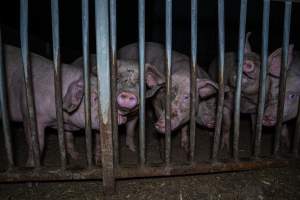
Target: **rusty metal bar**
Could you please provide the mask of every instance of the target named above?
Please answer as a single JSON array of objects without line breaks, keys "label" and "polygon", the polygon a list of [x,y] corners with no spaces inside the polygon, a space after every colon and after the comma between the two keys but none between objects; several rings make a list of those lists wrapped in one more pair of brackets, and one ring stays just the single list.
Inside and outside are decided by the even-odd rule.
[{"label": "rusty metal bar", "polygon": [[116,0],[110,0],[110,40],[111,70],[111,85],[112,91],[111,89],[112,101],[112,123],[113,137],[114,157],[114,163],[116,167],[119,163],[119,143],[118,132],[117,111],[117,107],[115,99],[116,99],[117,78],[117,41],[116,37],[117,33],[116,18]]},{"label": "rusty metal bar", "polygon": [[264,113],[266,94],[267,80],[267,76],[268,54],[268,46],[269,26],[270,4],[270,0],[264,0],[263,11],[263,15],[262,36],[262,59],[260,73],[260,86],[258,103],[256,127],[255,133],[256,135],[254,147],[254,157],[257,159],[261,151],[261,143],[262,125],[262,121]]},{"label": "rusty metal bar", "polygon": [[298,114],[296,124],[294,137],[293,146],[293,153],[295,157],[298,157],[299,152],[299,148],[300,134],[300,102],[299,100],[298,107]]},{"label": "rusty metal bar", "polygon": [[138,4],[139,22],[139,78],[140,82],[139,93],[139,97],[140,101],[139,106],[139,146],[140,144],[139,155],[140,163],[142,167],[144,166],[146,161],[145,154],[145,0],[139,0]]},{"label": "rusty metal bar", "polygon": [[193,164],[195,157],[195,137],[196,127],[195,118],[197,107],[197,92],[196,88],[197,60],[197,16],[198,18],[197,0],[192,0],[191,5],[191,68],[190,72],[191,82],[191,100],[190,105],[191,103],[190,112],[190,160]]},{"label": "rusty metal bar", "polygon": [[273,152],[274,156],[278,156],[278,154],[280,146],[280,139],[282,128],[283,117],[284,107],[285,96],[286,84],[286,77],[288,66],[288,54],[289,38],[290,28],[291,18],[292,2],[288,1],[285,4],[284,19],[283,36],[282,53],[280,78],[280,82],[279,97],[278,101],[277,120],[276,132],[275,134],[274,147]]},{"label": "rusty metal bar", "polygon": [[165,35],[166,61],[166,111],[165,115],[166,121],[165,119],[166,124],[165,141],[165,161],[167,166],[169,166],[171,162],[171,89],[172,85],[171,81],[171,77],[172,49],[172,0],[166,0],[165,3],[166,10],[165,11]]},{"label": "rusty metal bar", "polygon": [[241,90],[241,84],[243,67],[244,57],[245,36],[246,27],[247,7],[247,0],[241,0],[240,10],[240,14],[239,35],[239,43],[237,72],[236,70],[237,75],[235,93],[235,97],[234,118],[234,127],[233,148],[233,158],[236,160],[240,159],[239,158],[239,150],[240,120],[240,110]]},{"label": "rusty metal bar", "polygon": [[110,77],[111,75],[110,70],[109,43],[109,4],[108,0],[95,0],[95,7],[96,45],[97,66],[98,84],[98,92],[99,96],[98,100],[99,106],[100,130],[101,128],[100,136],[102,153],[103,181],[104,193],[110,193],[114,191],[115,187],[113,149],[112,123],[111,108],[111,90]]},{"label": "rusty metal bar", "polygon": [[83,61],[84,83],[84,90],[85,96],[84,94],[85,114],[85,129],[86,149],[87,161],[88,167],[91,167],[93,163],[92,162],[92,139],[91,120],[91,116],[90,85],[90,71],[89,50],[89,1],[87,0],[82,0],[82,32],[83,54]]},{"label": "rusty metal bar", "polygon": [[223,113],[224,97],[224,57],[225,45],[225,41],[224,36],[225,38],[224,27],[224,18],[225,20],[224,11],[224,0],[218,0],[218,30],[219,50],[219,60],[218,58],[219,66],[219,73],[218,71],[219,78],[218,76],[219,82],[219,86],[218,99],[216,127],[215,128],[213,146],[212,155],[212,159],[214,162],[217,161],[218,152],[219,148],[220,141],[220,137],[222,122]]},{"label": "rusty metal bar", "polygon": [[0,101],[1,105],[0,109],[2,121],[3,130],[5,146],[8,162],[9,168],[11,168],[15,165],[13,157],[12,145],[11,140],[11,131],[9,121],[8,105],[7,100],[7,86],[5,74],[6,71],[3,57],[3,53],[2,32],[1,27],[0,30]]},{"label": "rusty metal bar", "polygon": [[[152,177],[171,176],[181,175],[204,174],[211,173],[228,172],[250,170],[261,169],[273,167],[283,167],[288,165],[290,163],[286,160],[273,160],[265,159],[253,161],[254,160],[245,160],[241,159],[240,162],[221,162],[213,164],[211,163],[199,163],[192,165],[173,165],[168,168],[161,166],[148,166],[143,168],[127,167],[120,167],[115,169],[115,176],[117,179],[138,178]],[[0,173],[0,182],[26,181],[29,180],[35,181],[64,180],[97,180],[102,179],[103,170],[100,168],[76,170],[67,170],[63,171],[57,168],[51,169],[52,168],[42,169],[36,173],[30,169],[26,169],[17,169],[13,171]]]},{"label": "rusty metal bar", "polygon": [[61,166],[64,170],[65,169],[67,164],[66,155],[65,141],[64,134],[64,128],[62,104],[62,85],[61,74],[60,53],[60,49],[59,28],[59,9],[58,0],[51,0],[51,7],[52,25],[52,29],[53,51],[54,72],[55,92],[55,98],[56,112],[57,124],[58,136],[60,153],[61,161]]},{"label": "rusty metal bar", "polygon": [[25,93],[26,97],[25,99],[26,103],[26,118],[28,119],[29,123],[28,125],[31,136],[33,152],[33,156],[35,167],[39,168],[40,166],[40,150],[38,140],[36,120],[36,115],[34,103],[33,90],[32,74],[32,70],[31,66],[29,62],[29,58],[28,37],[28,0],[20,0],[20,29],[21,49],[21,53],[24,72]]}]

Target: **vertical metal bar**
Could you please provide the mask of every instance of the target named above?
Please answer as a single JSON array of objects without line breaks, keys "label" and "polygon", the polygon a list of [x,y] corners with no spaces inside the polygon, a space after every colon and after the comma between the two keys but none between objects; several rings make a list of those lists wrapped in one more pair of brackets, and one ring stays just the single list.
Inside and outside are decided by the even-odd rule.
[{"label": "vertical metal bar", "polygon": [[196,106],[197,100],[196,82],[197,58],[197,18],[198,12],[197,5],[198,1],[196,0],[192,0],[191,5],[191,71],[190,69],[191,75],[190,73],[191,79],[191,95],[190,122],[190,161],[194,163],[195,147],[195,133],[196,131],[195,116],[197,108],[197,104]]},{"label": "vertical metal bar", "polygon": [[87,0],[82,0],[82,31],[83,53],[83,67],[84,77],[84,88],[85,96],[84,94],[85,112],[85,127],[86,147],[87,161],[88,167],[92,167],[92,141],[91,120],[91,111],[90,90],[90,71],[89,50],[89,1]]},{"label": "vertical metal bar", "polygon": [[146,160],[145,159],[145,0],[139,0],[138,10],[139,16],[139,76],[140,82],[139,93],[140,97],[139,112],[139,133],[140,157],[140,163],[143,168],[144,165]]},{"label": "vertical metal bar", "polygon": [[218,71],[219,77],[219,88],[218,97],[217,116],[216,125],[215,129],[213,147],[212,156],[212,160],[215,162],[217,159],[218,152],[220,140],[220,136],[222,121],[223,112],[224,98],[224,59],[225,43],[224,36],[225,38],[224,27],[224,0],[218,0],[218,30],[219,50],[219,73]]},{"label": "vertical metal bar", "polygon": [[9,168],[13,167],[14,165],[13,155],[11,139],[11,131],[9,123],[9,119],[7,99],[7,87],[5,73],[5,66],[3,56],[3,52],[2,48],[3,48],[1,28],[0,29],[0,90],[1,116],[3,125],[3,129],[5,146],[6,151],[8,160]]},{"label": "vertical metal bar", "polygon": [[36,116],[34,102],[33,92],[32,73],[31,66],[29,63],[28,37],[28,0],[21,0],[20,5],[20,29],[21,49],[21,53],[24,72],[25,91],[26,99],[26,116],[28,120],[29,118],[29,128],[31,135],[34,163],[35,163],[35,167],[40,167],[40,152],[38,140],[36,121]]},{"label": "vertical metal bar", "polygon": [[57,122],[58,136],[60,153],[61,161],[61,166],[64,170],[65,169],[66,165],[66,152],[65,143],[63,121],[62,99],[62,86],[61,73],[60,54],[60,50],[59,29],[59,9],[58,0],[51,0],[51,6],[52,26],[52,30],[53,50],[54,72],[55,90],[55,94],[56,114]]},{"label": "vertical metal bar", "polygon": [[298,107],[298,114],[297,118],[295,131],[293,145],[293,153],[295,157],[298,157],[299,152],[299,148],[300,134],[300,102],[299,100]]},{"label": "vertical metal bar", "polygon": [[262,65],[260,71],[260,86],[258,104],[257,117],[255,134],[256,134],[255,142],[254,147],[254,157],[257,159],[261,151],[261,142],[262,126],[262,122],[264,111],[266,95],[267,77],[268,52],[268,47],[269,25],[270,4],[270,0],[264,0],[263,11],[263,15],[262,36]]},{"label": "vertical metal bar", "polygon": [[275,135],[274,146],[273,152],[274,156],[278,156],[279,149],[280,145],[280,139],[282,128],[283,115],[286,85],[286,77],[288,66],[288,54],[289,36],[290,30],[291,16],[292,2],[290,1],[286,1],[285,4],[284,18],[283,41],[281,66],[280,79],[279,100],[278,100],[277,121],[276,131]]},{"label": "vertical metal bar", "polygon": [[171,72],[172,52],[172,0],[166,0],[165,3],[166,8],[165,13],[165,35],[166,61],[166,78],[167,76],[166,83],[166,111],[165,115],[166,121],[165,145],[165,161],[167,166],[170,165],[171,161],[171,89],[172,85],[171,80]]},{"label": "vertical metal bar", "polygon": [[233,149],[233,156],[235,160],[238,160],[239,146],[239,138],[240,130],[239,132],[240,126],[240,108],[241,86],[242,74],[244,58],[245,35],[246,24],[247,8],[247,0],[241,0],[240,11],[240,15],[239,36],[239,40],[238,59],[238,63],[236,84],[235,95],[234,119],[234,128]]},{"label": "vertical metal bar", "polygon": [[116,18],[116,0],[110,0],[110,40],[111,70],[111,86],[112,90],[111,91],[113,103],[112,106],[112,114],[113,136],[114,156],[114,162],[116,166],[119,164],[119,144],[118,133],[117,112],[117,107],[115,99],[116,99],[117,76],[117,41],[116,37],[117,33]]},{"label": "vertical metal bar", "polygon": [[113,144],[111,110],[111,95],[110,74],[109,39],[109,25],[108,0],[95,0],[96,34],[96,42],[97,64],[98,85],[99,93],[99,108],[100,126],[101,130],[100,134],[101,136],[101,140],[103,175],[103,182],[104,192],[109,193],[114,191],[115,187],[113,151]]}]

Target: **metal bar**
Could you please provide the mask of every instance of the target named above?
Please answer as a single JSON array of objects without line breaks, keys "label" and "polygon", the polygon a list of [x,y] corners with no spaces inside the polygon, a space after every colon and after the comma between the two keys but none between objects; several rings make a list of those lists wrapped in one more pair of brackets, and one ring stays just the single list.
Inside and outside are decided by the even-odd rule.
[{"label": "metal bar", "polygon": [[299,152],[299,148],[300,134],[300,102],[299,100],[298,107],[298,114],[296,124],[294,137],[293,146],[293,153],[295,157],[298,157]]},{"label": "metal bar", "polygon": [[261,151],[261,145],[262,125],[262,121],[264,113],[266,94],[267,80],[267,76],[268,54],[268,46],[269,26],[270,4],[270,0],[264,0],[263,11],[263,15],[262,36],[262,63],[260,71],[260,86],[258,104],[256,127],[255,133],[256,135],[254,147],[254,157],[257,159]]},{"label": "metal bar", "polygon": [[82,0],[82,31],[83,53],[83,58],[84,86],[84,90],[85,96],[84,94],[85,112],[85,128],[86,146],[86,150],[88,168],[92,166],[92,141],[91,120],[91,111],[90,90],[90,71],[89,50],[89,1],[87,0]]},{"label": "metal bar", "polygon": [[139,22],[139,78],[140,82],[139,93],[140,102],[139,107],[139,143],[140,147],[139,156],[141,166],[144,167],[146,161],[145,154],[145,0],[139,0],[138,4]]},{"label": "metal bar", "polygon": [[117,33],[116,18],[116,0],[110,0],[110,40],[111,70],[111,88],[112,88],[111,92],[113,101],[112,110],[113,139],[114,153],[114,162],[116,167],[119,163],[119,144],[118,133],[117,112],[117,108],[116,101],[114,101],[116,98],[117,78],[117,41],[116,37]]},{"label": "metal bar", "polygon": [[285,2],[290,1],[296,3],[300,3],[300,0],[273,0],[271,1],[280,2]]},{"label": "metal bar", "polygon": [[243,67],[244,57],[245,36],[246,25],[247,7],[247,0],[241,0],[240,11],[240,15],[239,36],[239,40],[238,59],[238,63],[236,84],[235,95],[234,119],[234,127],[233,148],[233,158],[238,161],[239,150],[240,120],[240,110],[241,90],[241,84]]},{"label": "metal bar", "polygon": [[224,13],[224,0],[218,0],[218,30],[219,50],[219,73],[218,71],[219,77],[219,89],[218,96],[217,117],[215,130],[214,137],[213,147],[212,156],[212,160],[215,161],[217,160],[218,150],[219,149],[220,137],[222,122],[223,113],[224,97],[224,59],[225,43],[224,36],[225,38],[224,27],[224,18],[225,20]]},{"label": "metal bar", "polygon": [[60,54],[60,50],[59,29],[59,9],[58,0],[51,0],[51,7],[52,25],[52,29],[53,51],[54,72],[55,92],[55,98],[56,112],[57,124],[58,136],[60,153],[61,161],[61,166],[64,170],[66,167],[67,162],[66,157],[66,152],[65,143],[63,121],[62,99],[62,86],[61,73]]},{"label": "metal bar", "polygon": [[0,108],[1,114],[2,122],[4,137],[5,147],[7,155],[8,162],[9,168],[11,168],[15,165],[13,157],[12,145],[11,140],[11,131],[9,123],[9,119],[7,97],[7,86],[5,74],[6,71],[3,56],[3,52],[2,48],[3,48],[1,28],[0,29],[0,96],[1,110]]},{"label": "metal bar", "polygon": [[[148,166],[143,168],[127,167],[120,167],[115,169],[115,175],[117,179],[138,178],[152,177],[171,176],[181,175],[204,174],[211,173],[228,172],[261,169],[287,166],[290,163],[286,160],[273,160],[265,159],[253,161],[254,160],[245,160],[241,159],[240,162],[222,162],[213,164],[209,163],[198,163],[194,165],[173,165],[168,168],[161,166]],[[70,180],[97,180],[102,179],[103,170],[100,168],[90,169],[86,169],[78,170],[80,169],[61,170],[56,168],[52,169],[53,168],[42,169],[36,173],[30,169],[25,169],[23,168],[8,172],[0,173],[0,182],[26,181],[31,180],[31,181]]]},{"label": "metal bar", "polygon": [[40,150],[38,140],[36,120],[36,114],[35,110],[33,93],[32,72],[31,65],[29,64],[28,31],[28,0],[21,0],[20,3],[20,29],[21,49],[21,53],[24,72],[25,93],[26,99],[25,97],[26,105],[26,117],[29,121],[29,125],[28,125],[31,136],[33,152],[33,156],[35,167],[39,168],[40,166]]},{"label": "metal bar", "polygon": [[108,0],[95,0],[95,8],[96,36],[96,42],[97,64],[98,85],[99,103],[99,107],[100,127],[101,131],[100,133],[102,154],[103,180],[104,193],[112,193],[115,189],[114,167],[113,150],[113,145],[111,109],[111,95],[110,74],[109,39],[109,7]]},{"label": "metal bar", "polygon": [[171,71],[172,51],[172,0],[166,0],[165,3],[165,33],[166,63],[166,110],[165,114],[166,122],[165,145],[165,161],[167,166],[170,165],[171,161],[171,89],[172,85],[171,80]]},{"label": "metal bar", "polygon": [[196,129],[195,118],[197,107],[197,98],[196,81],[196,77],[197,71],[196,73],[197,67],[197,24],[198,20],[197,19],[198,11],[197,4],[198,0],[192,0],[191,5],[191,71],[190,69],[191,75],[190,73],[191,79],[191,100],[190,105],[191,103],[190,114],[190,160],[193,164],[194,160],[195,154],[195,135]]},{"label": "metal bar", "polygon": [[274,156],[278,156],[278,154],[280,146],[280,139],[282,128],[283,117],[284,105],[285,96],[286,84],[286,77],[288,66],[288,54],[289,38],[290,28],[291,18],[292,2],[288,1],[285,4],[284,19],[283,36],[282,53],[280,79],[279,100],[278,100],[277,121],[276,131],[275,135],[274,146],[273,152]]}]

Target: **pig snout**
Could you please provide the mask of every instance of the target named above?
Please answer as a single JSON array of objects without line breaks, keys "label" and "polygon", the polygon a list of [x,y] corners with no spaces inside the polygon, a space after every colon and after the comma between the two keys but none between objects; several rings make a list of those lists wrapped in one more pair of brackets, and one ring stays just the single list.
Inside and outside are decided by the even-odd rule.
[{"label": "pig snout", "polygon": [[249,61],[245,60],[247,61],[244,61],[243,68],[243,72],[248,73],[252,72],[253,71],[255,67],[253,62]]},{"label": "pig snout", "polygon": [[[165,133],[166,131],[166,121],[164,117],[165,116],[161,116],[155,124],[156,125],[154,125],[157,130],[161,133]],[[180,123],[177,118],[177,112],[175,111],[174,113],[174,110],[171,114],[171,130],[174,130]]]},{"label": "pig snout", "polygon": [[265,114],[263,118],[263,125],[266,126],[275,126],[276,122],[276,118],[275,117],[271,115]]},{"label": "pig snout", "polygon": [[137,104],[137,97],[133,94],[129,92],[122,92],[118,95],[117,100],[117,102],[119,106],[119,107],[131,109],[134,108]]},{"label": "pig snout", "polygon": [[161,133],[165,133],[165,128],[166,130],[165,124],[166,124],[164,119],[160,118],[155,124],[155,128]]}]

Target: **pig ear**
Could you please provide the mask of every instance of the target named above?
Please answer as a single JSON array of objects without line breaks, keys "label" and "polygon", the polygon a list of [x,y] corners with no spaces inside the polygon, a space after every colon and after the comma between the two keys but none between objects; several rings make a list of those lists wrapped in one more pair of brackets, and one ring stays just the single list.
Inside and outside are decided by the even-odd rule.
[{"label": "pig ear", "polygon": [[216,93],[218,89],[218,85],[214,82],[212,80],[206,79],[197,79],[197,87],[198,93],[201,98],[205,98],[210,96]]},{"label": "pig ear", "polygon": [[[278,77],[280,76],[281,66],[281,62],[282,48],[280,48],[276,50],[269,56],[268,60],[269,68],[269,73],[274,76]],[[289,45],[288,54],[288,67],[293,59],[293,51],[294,45],[292,44],[293,45]]]},{"label": "pig ear", "polygon": [[150,98],[151,97],[155,94],[157,93],[160,88],[164,87],[164,85],[162,84],[158,84],[160,85],[157,85],[146,91],[146,98]]},{"label": "pig ear", "polygon": [[251,36],[251,32],[249,32],[246,34],[245,43],[244,52],[245,54],[248,53],[252,52],[250,43],[249,42],[249,37]]},{"label": "pig ear", "polygon": [[165,81],[164,77],[156,68],[156,67],[150,64],[146,63],[145,66],[145,78],[147,86],[151,88],[157,85],[160,85],[164,83]]},{"label": "pig ear", "polygon": [[84,89],[83,82],[82,78],[78,80],[71,83],[67,90],[67,91],[64,97],[63,98],[63,109],[67,111],[68,112],[72,112],[77,109],[83,97]]}]

